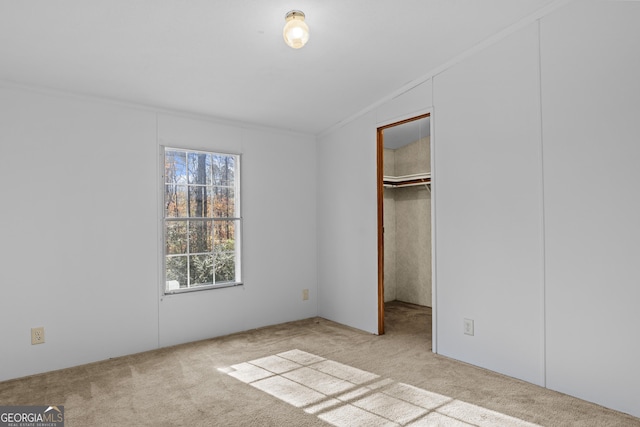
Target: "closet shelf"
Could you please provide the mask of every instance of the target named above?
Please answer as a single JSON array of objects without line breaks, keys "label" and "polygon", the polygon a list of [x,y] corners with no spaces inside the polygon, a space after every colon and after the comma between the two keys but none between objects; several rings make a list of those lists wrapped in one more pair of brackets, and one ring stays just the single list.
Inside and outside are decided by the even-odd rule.
[{"label": "closet shelf", "polygon": [[428,173],[423,173],[407,175],[399,176],[383,176],[383,183],[384,187],[391,188],[395,188],[412,186],[425,185],[430,185],[431,181],[431,173],[427,172]]}]

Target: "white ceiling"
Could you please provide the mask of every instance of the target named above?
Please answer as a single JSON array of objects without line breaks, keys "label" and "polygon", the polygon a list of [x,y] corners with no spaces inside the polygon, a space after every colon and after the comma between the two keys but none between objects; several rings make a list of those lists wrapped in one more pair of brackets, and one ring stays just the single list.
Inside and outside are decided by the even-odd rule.
[{"label": "white ceiling", "polygon": [[[73,92],[314,134],[318,134],[371,105],[410,82],[416,80],[496,33],[558,0],[171,0],[0,0],[0,80]],[[293,8],[306,13],[311,36],[307,46],[296,51],[283,44],[282,33],[285,13]]]}]

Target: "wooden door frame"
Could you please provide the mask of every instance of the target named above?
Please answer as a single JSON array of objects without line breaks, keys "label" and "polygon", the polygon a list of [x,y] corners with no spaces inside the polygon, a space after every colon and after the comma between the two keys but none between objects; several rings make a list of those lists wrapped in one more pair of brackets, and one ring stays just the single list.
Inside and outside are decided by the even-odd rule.
[{"label": "wooden door frame", "polygon": [[384,169],[384,130],[389,128],[425,118],[431,117],[431,113],[429,112],[377,127],[377,205],[378,227],[378,335],[383,335],[385,330],[384,325],[384,187],[383,183]]}]

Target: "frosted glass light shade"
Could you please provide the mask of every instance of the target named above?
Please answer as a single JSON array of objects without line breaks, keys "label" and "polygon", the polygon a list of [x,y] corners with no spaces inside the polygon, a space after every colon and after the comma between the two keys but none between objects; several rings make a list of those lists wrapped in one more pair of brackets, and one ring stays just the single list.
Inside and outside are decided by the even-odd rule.
[{"label": "frosted glass light shade", "polygon": [[303,12],[295,10],[288,12],[285,18],[286,22],[283,31],[283,36],[286,44],[295,49],[303,47],[307,42],[309,38],[309,28],[304,20],[305,16]]}]

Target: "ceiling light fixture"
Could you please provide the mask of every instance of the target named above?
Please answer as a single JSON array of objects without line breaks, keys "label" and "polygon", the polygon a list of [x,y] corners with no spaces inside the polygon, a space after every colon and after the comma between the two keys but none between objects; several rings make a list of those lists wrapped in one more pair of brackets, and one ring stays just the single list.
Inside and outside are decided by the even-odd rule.
[{"label": "ceiling light fixture", "polygon": [[298,10],[292,10],[287,13],[285,17],[286,23],[283,29],[283,36],[285,41],[291,48],[298,49],[304,46],[307,42],[309,38],[309,28],[305,22],[305,14]]}]

